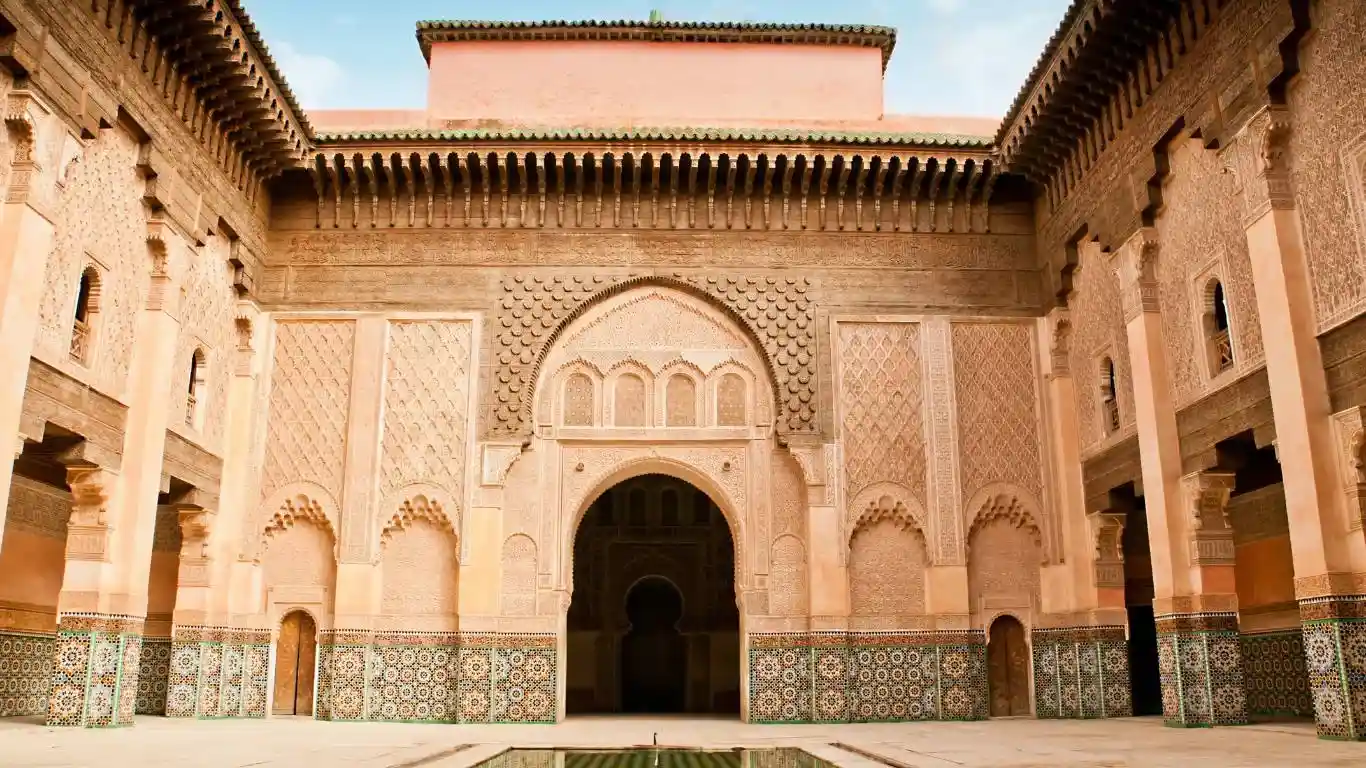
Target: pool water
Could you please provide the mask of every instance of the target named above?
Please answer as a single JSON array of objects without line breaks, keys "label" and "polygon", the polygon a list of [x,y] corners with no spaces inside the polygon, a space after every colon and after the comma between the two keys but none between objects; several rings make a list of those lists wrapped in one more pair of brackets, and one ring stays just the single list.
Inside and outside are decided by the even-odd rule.
[{"label": "pool water", "polygon": [[833,768],[828,764],[801,750],[788,748],[719,750],[714,751],[656,748],[611,750],[575,749],[563,750],[513,749],[496,756],[480,764],[477,768]]}]

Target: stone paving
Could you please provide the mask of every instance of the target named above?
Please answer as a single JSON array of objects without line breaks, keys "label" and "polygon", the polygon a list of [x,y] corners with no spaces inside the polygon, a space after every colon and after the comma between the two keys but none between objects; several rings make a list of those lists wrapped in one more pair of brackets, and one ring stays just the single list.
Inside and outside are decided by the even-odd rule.
[{"label": "stone paving", "polygon": [[787,746],[803,748],[843,768],[950,768],[954,766],[1106,767],[1289,766],[1296,768],[1366,767],[1366,744],[1317,740],[1312,724],[1268,725],[1192,730],[1165,728],[1158,718],[1086,721],[1016,719],[958,723],[761,726],[720,719],[599,717],[575,718],[555,726],[329,723],[303,719],[197,721],[138,717],[134,728],[111,730],[55,729],[30,720],[0,720],[0,766],[196,767],[347,766],[382,768],[468,768],[510,746],[619,747],[650,744],[657,734],[659,745],[686,747]]}]

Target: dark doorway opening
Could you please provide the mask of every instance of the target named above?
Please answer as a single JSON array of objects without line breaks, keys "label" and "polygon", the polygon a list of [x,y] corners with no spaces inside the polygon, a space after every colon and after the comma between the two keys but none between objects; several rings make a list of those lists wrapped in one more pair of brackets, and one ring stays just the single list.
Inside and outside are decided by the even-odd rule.
[{"label": "dark doorway opening", "polygon": [[1137,495],[1134,483],[1128,483],[1110,491],[1111,509],[1125,514],[1125,525],[1121,539],[1125,573],[1125,600],[1129,629],[1128,651],[1133,715],[1144,716],[1162,714],[1161,682],[1158,658],[1158,646],[1153,605],[1154,590],[1148,530],[1143,496]]},{"label": "dark doorway opening", "polygon": [[663,578],[651,577],[638,582],[628,593],[626,608],[630,628],[622,639],[621,650],[622,710],[629,713],[664,713],[685,711],[687,667],[686,641],[677,626],[683,615],[682,597],[674,585]]},{"label": "dark doorway opening", "polygon": [[644,475],[615,485],[590,505],[574,536],[573,597],[567,616],[566,710],[569,714],[638,712],[711,713],[738,714],[740,697],[739,617],[735,598],[734,545],[725,516],[704,492],[679,479],[662,475]]},{"label": "dark doorway opening", "polygon": [[1014,616],[999,616],[990,626],[988,642],[988,679],[991,717],[1026,716],[1030,715],[1030,662],[1024,627]]}]

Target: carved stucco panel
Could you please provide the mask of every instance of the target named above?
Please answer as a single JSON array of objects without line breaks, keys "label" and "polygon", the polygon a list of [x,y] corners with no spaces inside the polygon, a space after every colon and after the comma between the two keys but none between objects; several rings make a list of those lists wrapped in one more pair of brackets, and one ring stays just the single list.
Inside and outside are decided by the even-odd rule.
[{"label": "carved stucco panel", "polygon": [[125,130],[103,129],[86,150],[84,159],[72,168],[56,207],[53,238],[40,305],[35,354],[66,368],[81,274],[87,265],[94,264],[100,273],[100,301],[92,342],[92,360],[89,381],[115,396],[123,395],[132,354],[135,322],[146,301],[151,265],[147,244],[147,212],[141,196],[145,184],[136,168],[139,144]]},{"label": "carved stucco panel", "polygon": [[988,484],[1002,482],[1016,484],[1026,489],[1036,498],[1042,498],[1042,452],[1040,447],[1039,398],[1037,388],[1035,338],[1029,325],[1008,322],[990,323],[954,322],[952,326],[953,353],[956,394],[961,496],[964,503]]},{"label": "carved stucco panel", "polygon": [[762,350],[765,364],[773,378],[780,405],[775,421],[780,432],[813,432],[817,429],[814,322],[809,280],[797,278],[686,275],[676,273],[666,276],[631,274],[607,275],[518,275],[503,280],[494,333],[490,334],[490,357],[497,362],[489,375],[484,396],[484,433],[489,436],[525,436],[531,428],[532,388],[546,356],[560,334],[580,313],[595,303],[630,288],[651,285],[670,287],[704,297],[728,309],[730,316]]},{"label": "carved stucco panel", "polygon": [[382,578],[381,613],[394,617],[445,616],[453,621],[457,609],[459,568],[456,539],[450,530],[426,519],[418,519],[393,532],[384,544],[380,559]]},{"label": "carved stucco panel", "polygon": [[[231,245],[225,236],[215,235],[200,249],[170,248],[171,271],[177,284],[183,287],[180,318],[181,322],[175,355],[173,396],[168,405],[168,422],[173,429],[195,440],[197,432],[205,448],[220,451],[225,427],[227,391],[236,344],[235,320],[236,302],[232,268],[229,264]],[[196,398],[204,398],[202,431],[187,427],[188,389],[192,356],[197,347],[205,353],[204,388],[196,390]]]},{"label": "carved stucco panel", "polygon": [[282,320],[276,323],[275,352],[270,384],[265,457],[261,494],[263,499],[287,484],[303,481],[315,483],[335,498],[341,498],[355,328],[353,322],[336,320]]},{"label": "carved stucco panel", "polygon": [[466,471],[472,323],[462,320],[391,321],[385,378],[384,419],[380,467],[380,498],[386,498],[397,489],[413,483],[429,483],[448,492],[457,504],[463,504]]},{"label": "carved stucco panel", "polygon": [[15,474],[12,478],[4,529],[22,530],[40,536],[65,541],[68,533],[68,523],[72,510],[72,497],[68,491],[26,478]]},{"label": "carved stucco panel", "polygon": [[937,549],[935,561],[944,564],[962,564],[964,556],[960,485],[958,415],[954,382],[954,352],[949,321],[942,317],[924,323],[924,351],[923,375],[928,384],[926,403],[929,440],[928,452],[931,457],[928,514],[936,539],[928,545]]},{"label": "carved stucco panel", "polygon": [[[878,482],[893,482],[907,489],[922,504],[925,497],[926,480],[920,323],[839,323],[840,355],[840,405],[846,499],[857,497],[864,489]],[[812,456],[813,472],[826,472],[824,455]]]},{"label": "carved stucco panel", "polygon": [[1121,435],[1131,431],[1134,425],[1133,391],[1127,335],[1121,308],[1120,286],[1109,255],[1103,252],[1097,243],[1089,242],[1078,245],[1079,264],[1073,275],[1073,292],[1069,298],[1072,326],[1072,337],[1069,347],[1069,367],[1074,380],[1083,454],[1097,450],[1106,437],[1099,406],[1101,385],[1100,361],[1107,356],[1114,362]]}]

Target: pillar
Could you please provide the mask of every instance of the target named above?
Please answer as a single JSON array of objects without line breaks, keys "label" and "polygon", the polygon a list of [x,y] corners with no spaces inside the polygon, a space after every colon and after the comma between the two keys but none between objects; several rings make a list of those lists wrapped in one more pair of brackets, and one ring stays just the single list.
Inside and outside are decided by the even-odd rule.
[{"label": "pillar", "polygon": [[[0,211],[0,384],[0,437],[5,441],[27,438],[40,440],[42,435],[19,436],[21,414],[31,355],[38,324],[40,303],[45,284],[45,272],[52,248],[54,228],[47,205],[51,173],[46,178],[34,154],[39,122],[48,112],[31,94],[21,90],[10,91],[5,123],[13,154],[5,200]],[[3,536],[12,473],[12,459],[0,473],[0,540]]]},{"label": "pillar", "polygon": [[1230,530],[1224,538],[1223,506],[1232,488],[1232,477],[1203,472],[1183,478],[1175,409],[1171,394],[1156,279],[1158,246],[1154,230],[1144,228],[1135,233],[1121,248],[1116,258],[1132,368],[1136,418],[1152,558],[1164,717],[1168,725],[1187,727],[1246,723]]},{"label": "pillar", "polygon": [[1366,603],[1360,573],[1366,569],[1366,541],[1362,537],[1360,507],[1349,517],[1344,489],[1354,487],[1356,478],[1342,476],[1354,464],[1344,451],[1351,429],[1335,428],[1317,332],[1312,291],[1299,219],[1290,182],[1289,136],[1293,128],[1287,108],[1268,104],[1256,112],[1224,151],[1242,187],[1244,221],[1266,359],[1266,368],[1273,410],[1278,457],[1282,467],[1296,582],[1319,734],[1327,738],[1366,739],[1366,660],[1349,649],[1366,647]]}]

